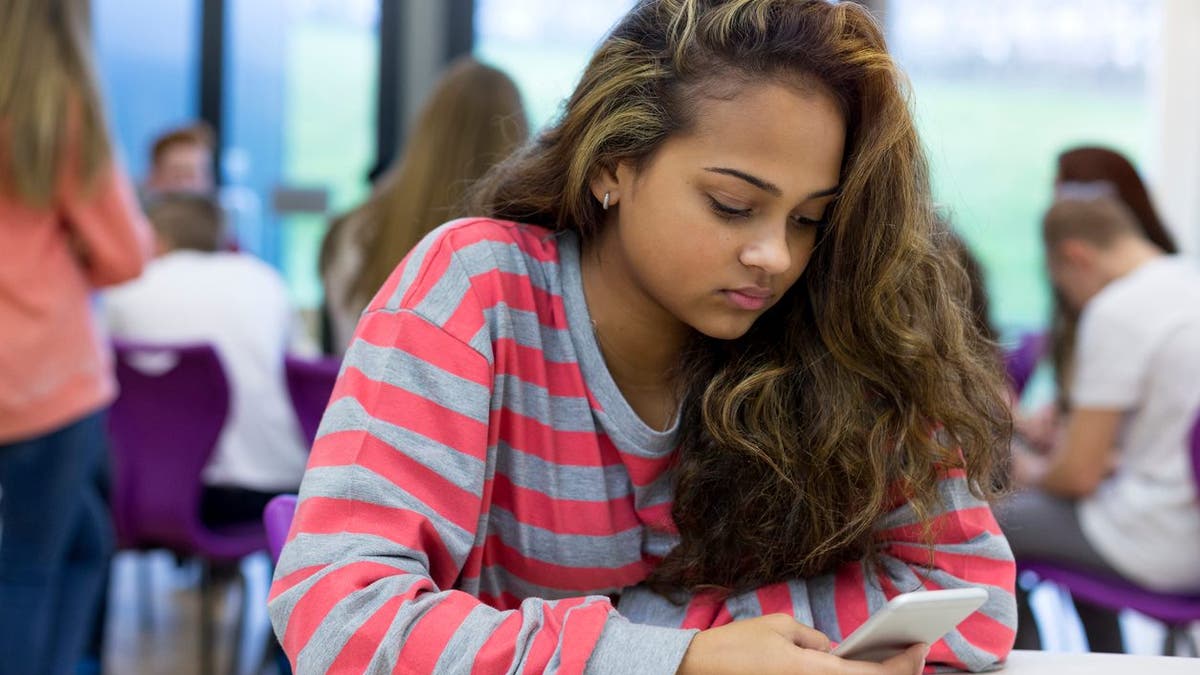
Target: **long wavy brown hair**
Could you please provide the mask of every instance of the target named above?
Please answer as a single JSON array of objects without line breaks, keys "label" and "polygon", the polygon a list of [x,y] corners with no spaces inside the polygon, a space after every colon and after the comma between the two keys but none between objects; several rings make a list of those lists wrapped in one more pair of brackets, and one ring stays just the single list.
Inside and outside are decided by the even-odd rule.
[{"label": "long wavy brown hair", "polygon": [[938,483],[949,468],[965,468],[978,495],[992,496],[1010,424],[995,356],[970,317],[968,276],[936,239],[927,167],[909,108],[905,80],[888,54],[880,28],[865,9],[855,4],[807,0],[648,0],[637,4],[600,46],[556,124],[480,182],[475,197],[476,213],[581,232],[586,244],[603,221],[602,208],[589,193],[589,178],[620,161],[645,162],[669,136],[689,129],[697,100],[740,81],[820,82],[844,110],[848,132],[840,196],[801,280],[741,338],[727,342],[696,335],[681,355],[678,382],[683,402],[673,515],[682,540],[654,571],[648,582],[659,592],[711,588],[734,592],[785,579],[812,576],[873,553],[876,522],[901,499],[908,501],[926,524],[941,508]]},{"label": "long wavy brown hair", "polygon": [[[353,245],[363,250],[363,264],[343,300],[349,305],[365,306],[403,257],[431,230],[460,213],[464,194],[472,183],[526,140],[528,125],[518,89],[506,73],[466,56],[451,64],[424,105],[408,135],[407,145],[398,160],[379,180],[369,200],[334,222],[323,246],[319,266],[323,274],[330,264],[333,245]],[[360,221],[360,241],[342,241],[337,232],[354,220]]]},{"label": "long wavy brown hair", "polygon": [[34,206],[48,206],[61,177],[61,164],[70,157],[86,187],[112,155],[103,106],[92,62],[87,0],[5,0],[0,5],[0,189]]},{"label": "long wavy brown hair", "polygon": [[[1096,146],[1079,146],[1063,151],[1057,158],[1056,184],[1102,182],[1111,185],[1119,198],[1135,215],[1143,236],[1168,254],[1178,253],[1178,247],[1154,206],[1148,190],[1131,161],[1113,149]],[[1050,360],[1054,370],[1059,408],[1064,411],[1070,408],[1069,389],[1078,319],[1078,312],[1070,307],[1055,290],[1050,323]]]}]

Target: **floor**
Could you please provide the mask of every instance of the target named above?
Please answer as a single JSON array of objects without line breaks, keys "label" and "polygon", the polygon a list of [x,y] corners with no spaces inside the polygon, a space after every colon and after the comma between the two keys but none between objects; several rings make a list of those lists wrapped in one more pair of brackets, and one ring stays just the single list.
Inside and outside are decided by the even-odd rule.
[{"label": "floor", "polygon": [[[144,554],[120,553],[114,561],[104,654],[104,674],[109,675],[201,675],[199,643],[200,567],[194,563],[180,565],[167,553],[153,552]],[[241,634],[242,653],[237,668],[231,668],[232,651],[242,593],[241,585],[235,581],[218,582],[213,614],[216,618],[214,631],[216,675],[272,675],[278,672],[269,656],[263,658],[271,636],[265,606],[271,570],[268,556],[262,554],[243,560],[241,569],[251,599]]]},{"label": "floor", "polygon": [[[121,553],[115,561],[111,587],[105,662],[106,675],[200,675],[198,643],[199,569],[195,564],[180,566],[166,553],[135,554]],[[243,649],[238,669],[218,668],[217,674],[274,675],[278,672],[271,658],[263,659],[269,633],[265,607],[271,565],[264,554],[243,561],[242,567],[252,601],[242,633]],[[1043,622],[1043,641],[1051,651],[1086,651],[1086,645],[1076,617],[1063,606],[1064,595],[1055,587],[1043,584],[1033,593],[1032,601],[1039,616],[1050,619]],[[229,664],[238,609],[241,605],[239,584],[229,582],[218,596],[215,664]],[[1133,654],[1159,654],[1164,632],[1159,624],[1129,611],[1122,616],[1127,642]],[[1193,629],[1194,637],[1200,642],[1200,625]]]}]

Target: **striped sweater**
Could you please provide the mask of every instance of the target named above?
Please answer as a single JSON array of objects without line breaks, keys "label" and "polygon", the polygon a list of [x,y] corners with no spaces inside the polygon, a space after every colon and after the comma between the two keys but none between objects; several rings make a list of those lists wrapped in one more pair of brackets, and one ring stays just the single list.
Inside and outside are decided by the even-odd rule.
[{"label": "striped sweater", "polygon": [[852,563],[825,577],[781,583],[723,601],[700,595],[684,606],[675,606],[638,585],[677,541],[670,519],[670,467],[676,433],[655,431],[638,419],[610,377],[593,333],[581,283],[578,238],[573,234],[473,218],[447,224],[426,238],[398,267],[362,317],[319,432],[301,489],[299,508],[271,588],[270,609],[276,632],[298,672],[674,673],[696,630],[768,613],[785,612],[839,641],[899,591],[981,585],[992,595],[984,607],[932,648],[928,661],[974,670],[991,668],[1008,653],[1015,635],[1014,562],[988,506],[970,495],[963,475],[951,472],[940,485],[945,509],[937,518],[933,562],[911,509],[901,503],[878,526],[880,555],[874,564]]}]

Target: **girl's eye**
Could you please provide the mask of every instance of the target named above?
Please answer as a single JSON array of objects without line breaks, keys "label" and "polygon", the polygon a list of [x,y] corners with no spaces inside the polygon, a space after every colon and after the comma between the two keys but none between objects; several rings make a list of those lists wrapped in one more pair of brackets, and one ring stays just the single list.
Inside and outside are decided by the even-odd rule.
[{"label": "girl's eye", "polygon": [[827,216],[822,216],[822,218],[816,220],[805,217],[797,217],[792,220],[799,225],[805,227],[815,227],[819,229],[827,226],[829,223]]},{"label": "girl's eye", "polygon": [[752,210],[748,208],[742,209],[731,207],[722,203],[709,195],[710,208],[718,215],[724,218],[740,218],[748,216]]},{"label": "girl's eye", "polygon": [[826,206],[821,216],[817,219],[813,219],[802,216],[798,216],[793,219],[799,226],[806,227],[815,227],[819,229],[823,228],[829,225],[829,215],[832,208],[832,204]]}]

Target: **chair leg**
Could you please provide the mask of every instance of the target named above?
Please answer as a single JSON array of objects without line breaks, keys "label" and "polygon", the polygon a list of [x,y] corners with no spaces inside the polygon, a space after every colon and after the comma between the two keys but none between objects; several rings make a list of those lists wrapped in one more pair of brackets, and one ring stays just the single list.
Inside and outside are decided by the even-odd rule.
[{"label": "chair leg", "polygon": [[264,648],[263,657],[256,672],[259,675],[266,673],[277,675],[292,675],[291,665],[272,631]]},{"label": "chair leg", "polygon": [[238,563],[237,574],[241,596],[239,602],[231,652],[231,664],[228,673],[235,674],[240,672],[240,664],[243,646],[243,634],[246,624],[246,614],[249,609],[249,583],[246,575]]},{"label": "chair leg", "polygon": [[212,619],[212,579],[210,563],[206,560],[201,560],[200,600],[199,623],[199,662],[201,675],[215,675],[213,654],[214,646]]},{"label": "chair leg", "polygon": [[135,567],[137,602],[139,617],[139,624],[143,633],[148,632],[153,628],[154,620],[154,610],[153,561],[148,553],[139,551],[130,552],[134,557]]},{"label": "chair leg", "polygon": [[261,661],[256,672],[260,675],[265,672],[270,672],[280,675],[292,675],[290,664],[278,640],[272,627],[267,633]]},{"label": "chair leg", "polygon": [[1167,656],[1175,656],[1178,652],[1180,641],[1180,627],[1175,624],[1167,624],[1162,650],[1162,655]]},{"label": "chair leg", "polygon": [[1168,626],[1168,632],[1174,634],[1174,651],[1171,655],[1193,657],[1200,657],[1200,645],[1197,641],[1194,633],[1192,629],[1193,623],[1181,623]]}]

